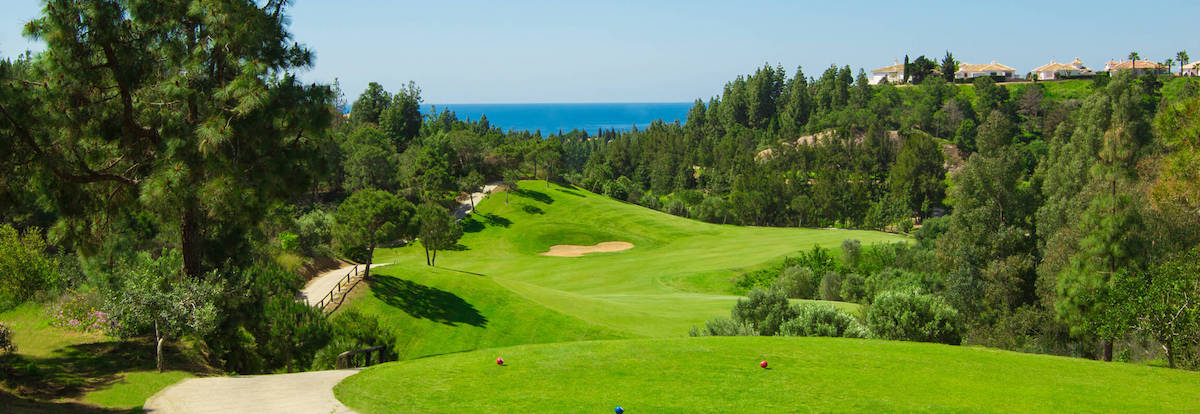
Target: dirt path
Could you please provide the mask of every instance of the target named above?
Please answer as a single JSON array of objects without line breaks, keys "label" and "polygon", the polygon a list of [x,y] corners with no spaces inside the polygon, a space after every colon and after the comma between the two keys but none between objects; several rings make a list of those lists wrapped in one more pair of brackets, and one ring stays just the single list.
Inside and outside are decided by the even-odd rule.
[{"label": "dirt path", "polygon": [[332,390],[335,385],[359,370],[331,370],[288,374],[201,378],[187,379],[165,389],[147,399],[143,408],[149,413],[242,413],[265,414],[274,413],[289,414],[312,413],[354,413],[336,400]]},{"label": "dirt path", "polygon": [[470,214],[473,210],[473,204],[479,203],[485,196],[493,191],[498,187],[498,183],[484,185],[481,192],[476,192],[471,194],[469,199],[461,200],[459,207],[454,210],[454,217],[457,219],[461,219]]},{"label": "dirt path", "polygon": [[[363,269],[362,265],[349,265],[333,270],[323,272],[318,276],[309,281],[305,287],[301,292],[302,297],[307,298],[310,305],[315,305],[336,286],[340,281],[344,280],[347,273],[352,271],[357,267],[360,273]],[[376,263],[371,265],[372,269],[390,264],[391,263]]]}]

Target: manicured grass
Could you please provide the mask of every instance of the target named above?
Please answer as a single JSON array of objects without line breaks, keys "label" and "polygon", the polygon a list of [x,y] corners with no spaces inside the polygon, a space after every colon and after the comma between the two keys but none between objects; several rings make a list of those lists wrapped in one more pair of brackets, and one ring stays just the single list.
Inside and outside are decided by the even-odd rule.
[{"label": "manicured grass", "polygon": [[381,322],[399,332],[398,354],[403,359],[485,348],[534,343],[574,341],[615,338],[627,336],[545,308],[502,287],[490,278],[437,268],[418,273],[405,273],[402,279],[394,266],[372,269],[374,281],[369,292],[358,291],[347,303],[345,308],[377,316]]},{"label": "manicured grass", "polygon": [[[44,305],[30,302],[0,314],[0,322],[12,329],[18,350],[16,354],[4,356],[0,365],[9,365],[13,374],[0,383],[0,405],[13,408],[14,412],[69,412],[137,409],[150,395],[193,374],[185,371],[170,371],[160,374],[154,368],[152,343],[145,341],[119,341],[99,333],[83,332],[52,326],[53,319],[44,309]],[[168,367],[184,367],[193,371],[204,370],[193,351],[182,352],[176,345],[166,347]]]},{"label": "manicured grass", "polygon": [[140,407],[149,397],[168,386],[187,378],[191,378],[195,375],[181,371],[169,371],[160,374],[156,371],[121,372],[121,379],[114,383],[108,388],[95,391],[88,394],[83,398],[83,402],[103,407],[110,407],[127,408]]},{"label": "manicured grass", "polygon": [[[377,251],[376,262],[394,262],[378,272],[425,285],[447,283],[445,291],[482,310],[483,303],[514,294],[524,301],[568,318],[576,328],[567,337],[578,338],[578,329],[627,336],[685,336],[689,328],[717,316],[726,316],[737,298],[733,283],[742,270],[777,261],[817,245],[836,249],[845,239],[858,239],[865,244],[906,241],[907,237],[877,232],[844,230],[742,227],[710,224],[682,218],[616,201],[575,188],[569,188],[538,181],[523,181],[506,203],[504,194],[491,195],[478,204],[477,213],[463,222],[467,231],[458,250],[439,252],[436,269],[425,265],[423,249],[418,245]],[[622,252],[589,254],[578,258],[547,257],[538,254],[557,244],[590,245],[606,241],[627,241],[636,247]],[[347,307],[368,310],[378,315],[413,314],[396,306],[381,306],[385,298],[374,304],[351,304]],[[567,340],[532,336],[525,343]],[[379,298],[377,281],[363,297]],[[510,341],[483,341],[478,345],[516,344]],[[537,323],[543,316],[521,318],[520,323]],[[417,355],[439,352],[435,347],[413,353]],[[504,318],[488,317],[489,323],[505,323]],[[454,346],[444,352],[475,348]],[[506,334],[480,334],[498,339]]]},{"label": "manicured grass", "polygon": [[[335,395],[350,407],[364,413],[401,412],[444,413],[501,412],[611,412],[618,404],[630,413],[771,412],[1194,412],[1200,409],[1195,390],[1200,389],[1200,374],[1178,370],[946,345],[832,338],[707,337],[667,339],[604,341],[522,346],[471,352],[393,363],[369,368],[336,386]],[[757,362],[767,359],[770,369],[760,369]],[[503,356],[507,365],[500,367],[492,361]]]},{"label": "manicured grass", "polygon": [[0,322],[9,328],[13,333],[13,341],[16,345],[20,354],[35,357],[49,357],[57,350],[68,346],[102,341],[108,339],[104,334],[83,332],[52,326],[53,318],[47,314],[43,305],[36,303],[28,302],[8,311],[0,313]]}]

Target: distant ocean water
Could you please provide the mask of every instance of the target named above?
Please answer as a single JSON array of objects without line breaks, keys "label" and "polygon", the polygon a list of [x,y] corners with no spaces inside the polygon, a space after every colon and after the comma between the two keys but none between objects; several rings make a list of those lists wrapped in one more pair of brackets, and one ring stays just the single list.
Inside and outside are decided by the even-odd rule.
[{"label": "distant ocean water", "polygon": [[475,121],[485,114],[491,126],[500,128],[505,131],[511,130],[540,131],[544,135],[578,129],[594,134],[601,129],[629,130],[635,125],[640,129],[647,127],[652,121],[660,119],[668,123],[678,120],[683,123],[692,103],[542,103],[520,104],[447,104],[427,105],[423,108],[426,113],[448,109],[454,112],[459,119],[468,119]]}]

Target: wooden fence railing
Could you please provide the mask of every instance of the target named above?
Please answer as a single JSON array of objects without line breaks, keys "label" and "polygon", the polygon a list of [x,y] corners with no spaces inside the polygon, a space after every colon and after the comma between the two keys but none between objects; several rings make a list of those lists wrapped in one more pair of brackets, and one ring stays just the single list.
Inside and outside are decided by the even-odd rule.
[{"label": "wooden fence railing", "polygon": [[365,366],[371,365],[370,353],[374,352],[378,353],[376,359],[378,363],[382,363],[383,353],[387,346],[377,346],[374,347],[344,352],[338,355],[336,363],[337,369],[343,369],[350,368],[350,358],[355,355],[363,354],[367,354],[365,361]]},{"label": "wooden fence railing", "polygon": [[353,287],[353,284],[357,283],[356,278],[360,278],[357,264],[343,277],[339,280],[337,284],[314,305],[309,304],[324,310],[336,299],[338,294],[344,295],[343,291],[347,291]]}]

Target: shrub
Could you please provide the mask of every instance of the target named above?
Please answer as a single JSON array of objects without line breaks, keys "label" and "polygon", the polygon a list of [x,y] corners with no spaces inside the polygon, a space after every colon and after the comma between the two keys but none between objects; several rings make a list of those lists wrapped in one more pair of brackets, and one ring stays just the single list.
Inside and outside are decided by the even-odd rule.
[{"label": "shrub", "polygon": [[66,294],[57,306],[58,310],[53,319],[52,325],[82,331],[92,330],[110,333],[118,331],[119,327],[109,314],[98,309],[105,307],[102,298],[93,291],[73,292]]},{"label": "shrub", "polygon": [[687,205],[683,202],[677,199],[673,199],[665,207],[665,211],[670,214],[682,217],[689,217],[689,211]]},{"label": "shrub", "polygon": [[751,325],[723,317],[719,317],[714,319],[707,321],[703,330],[693,327],[689,333],[690,336],[757,336],[758,332]]},{"label": "shrub", "polygon": [[46,243],[37,227],[29,228],[22,234],[8,224],[0,225],[0,311],[8,310],[31,298],[40,292],[56,286],[58,276],[56,260],[45,252]]},{"label": "shrub", "polygon": [[282,232],[278,237],[281,249],[288,252],[298,252],[300,245],[299,236],[291,232]]},{"label": "shrub", "polygon": [[11,353],[16,351],[16,345],[12,341],[12,334],[11,330],[2,324],[0,324],[0,355]]},{"label": "shrub", "polygon": [[814,297],[814,275],[811,269],[797,266],[786,268],[782,271],[772,286],[773,289],[781,290],[789,298],[808,299]]},{"label": "shrub", "polygon": [[888,268],[872,275],[867,278],[867,291],[868,297],[873,297],[882,292],[887,291],[906,291],[929,292],[935,291],[936,283],[932,280],[933,275],[926,273],[913,272],[892,268]]},{"label": "shrub", "polygon": [[777,333],[780,325],[784,322],[791,319],[795,316],[783,291],[778,289],[771,289],[765,290],[756,288],[749,293],[746,299],[739,299],[732,311],[732,317],[735,322],[752,326],[759,335],[766,336],[772,336]]},{"label": "shrub", "polygon": [[326,211],[322,210],[314,210],[305,214],[296,220],[296,232],[299,237],[300,246],[306,251],[310,253],[319,253],[330,245],[332,241],[332,230],[335,223],[333,215]]},{"label": "shrub", "polygon": [[655,210],[662,210],[662,205],[657,196],[655,196],[648,192],[639,200],[639,204],[647,208]]},{"label": "shrub", "polygon": [[814,274],[822,275],[829,271],[841,271],[841,262],[833,256],[830,251],[819,246],[814,246],[809,252],[803,252],[796,258],[795,265],[806,267],[812,270]]},{"label": "shrub", "polygon": [[847,267],[854,268],[858,263],[862,249],[861,242],[858,240],[848,239],[843,241],[841,246],[842,250],[842,263]]},{"label": "shrub", "polygon": [[860,275],[851,273],[843,276],[839,290],[839,296],[845,301],[859,303],[866,303],[870,297],[868,294],[866,279]]},{"label": "shrub", "polygon": [[925,248],[933,248],[935,241],[949,230],[950,223],[949,216],[930,218],[923,220],[921,227],[914,232],[914,235],[920,245]]},{"label": "shrub", "polygon": [[914,292],[888,291],[879,294],[868,309],[866,319],[868,328],[878,337],[883,339],[962,344],[962,328],[959,313],[939,297]]},{"label": "shrub", "polygon": [[827,272],[821,280],[819,291],[821,299],[829,301],[842,301],[842,297],[840,291],[843,280],[843,276],[839,273],[833,272]]},{"label": "shrub", "polygon": [[781,325],[779,335],[786,336],[814,336],[860,338],[870,337],[869,330],[852,315],[829,304],[809,304],[795,306],[794,311],[797,316]]},{"label": "shrub", "polygon": [[[348,311],[335,315],[330,321],[332,328],[332,338],[326,346],[317,352],[313,360],[312,368],[316,370],[335,369],[337,356],[343,352],[380,346],[386,347],[382,353],[371,353],[371,356],[378,355],[376,363],[395,360],[397,356],[397,338],[394,332],[380,325],[376,318],[354,311]],[[368,355],[364,354],[355,356],[354,365],[365,365]]]}]

